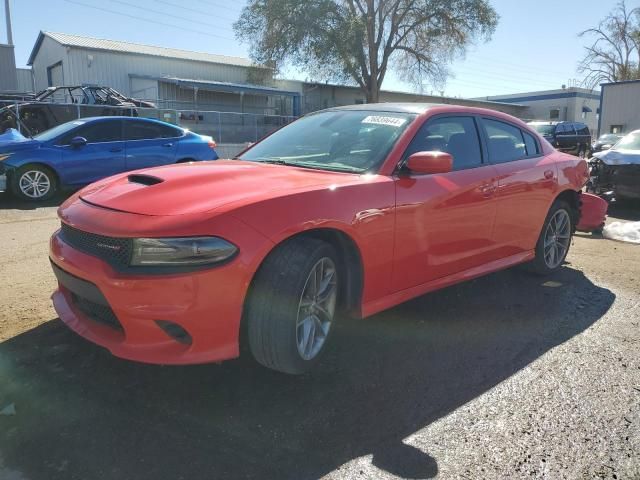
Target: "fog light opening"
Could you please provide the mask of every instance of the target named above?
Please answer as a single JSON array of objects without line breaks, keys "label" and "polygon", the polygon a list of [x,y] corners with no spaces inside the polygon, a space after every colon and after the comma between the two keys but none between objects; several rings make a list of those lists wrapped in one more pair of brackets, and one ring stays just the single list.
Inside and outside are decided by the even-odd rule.
[{"label": "fog light opening", "polygon": [[163,320],[155,320],[156,324],[168,335],[176,341],[182,344],[188,345],[192,344],[192,337],[184,328],[177,324],[169,321]]}]

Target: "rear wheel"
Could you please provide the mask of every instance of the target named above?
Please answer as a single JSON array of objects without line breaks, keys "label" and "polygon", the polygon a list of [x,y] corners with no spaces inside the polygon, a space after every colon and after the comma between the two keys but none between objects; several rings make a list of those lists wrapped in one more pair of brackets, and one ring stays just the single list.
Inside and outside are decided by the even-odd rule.
[{"label": "rear wheel", "polygon": [[16,170],[12,177],[12,190],[15,195],[24,200],[31,201],[44,201],[53,197],[57,190],[57,180],[55,174],[48,168],[41,165],[26,165]]},{"label": "rear wheel", "polygon": [[245,318],[247,324],[249,347],[255,359],[264,366],[286,373],[299,374],[308,370],[317,362],[324,350],[332,329],[336,307],[339,283],[336,254],[332,246],[322,241],[311,238],[298,238],[289,241],[280,247],[267,258],[256,276],[248,301]]},{"label": "rear wheel", "polygon": [[572,209],[565,201],[556,201],[552,206],[547,216],[535,249],[535,259],[529,264],[530,270],[536,273],[544,275],[552,273],[559,269],[562,265],[566,257],[570,247],[573,231]]}]

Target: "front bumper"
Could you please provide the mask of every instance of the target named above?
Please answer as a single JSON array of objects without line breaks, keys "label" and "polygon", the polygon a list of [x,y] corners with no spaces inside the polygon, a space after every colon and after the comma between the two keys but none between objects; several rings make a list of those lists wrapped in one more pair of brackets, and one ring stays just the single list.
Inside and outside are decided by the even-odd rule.
[{"label": "front bumper", "polygon": [[[189,364],[214,362],[238,357],[238,335],[243,303],[247,285],[246,272],[241,262],[235,261],[217,268],[184,274],[135,276],[119,273],[102,260],[79,251],[66,244],[56,232],[50,242],[50,258],[57,276],[59,286],[52,296],[55,309],[62,321],[74,331],[89,340],[108,349],[114,356],[146,363],[161,364]],[[164,322],[177,325],[188,334],[188,342],[175,338],[159,325]]]}]

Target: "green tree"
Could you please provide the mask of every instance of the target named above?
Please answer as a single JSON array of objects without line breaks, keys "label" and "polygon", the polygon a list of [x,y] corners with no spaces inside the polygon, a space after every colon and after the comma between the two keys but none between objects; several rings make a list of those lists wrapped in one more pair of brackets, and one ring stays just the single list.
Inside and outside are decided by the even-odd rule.
[{"label": "green tree", "polygon": [[468,45],[480,39],[489,40],[498,22],[498,15],[486,0],[249,0],[234,27],[238,40],[250,42],[251,59],[259,63],[273,65],[277,68],[290,64],[320,80],[355,82],[365,93],[368,102],[376,102],[387,72],[392,68],[403,79],[417,85],[423,85],[429,82],[443,82],[448,75],[448,65],[456,56],[464,54]]},{"label": "green tree", "polygon": [[583,83],[589,88],[593,88],[602,83],[629,80],[640,78],[640,6],[629,10],[624,0],[619,2],[610,14],[601,21],[597,27],[587,29],[579,33],[580,37],[593,37],[593,43],[585,48],[585,55],[578,65],[578,72],[585,75]]}]

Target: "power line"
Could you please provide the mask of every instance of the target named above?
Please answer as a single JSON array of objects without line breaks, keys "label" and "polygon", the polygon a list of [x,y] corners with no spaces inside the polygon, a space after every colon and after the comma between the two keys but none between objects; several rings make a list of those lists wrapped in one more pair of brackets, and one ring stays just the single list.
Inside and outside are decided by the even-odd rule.
[{"label": "power line", "polygon": [[549,80],[534,80],[529,77],[511,75],[495,74],[480,70],[464,69],[453,69],[453,73],[457,76],[474,76],[489,80],[489,81],[496,80],[501,80],[517,82],[546,86],[556,85],[556,82]]},{"label": "power line", "polygon": [[160,3],[177,8],[199,14],[199,15],[214,16],[217,18],[219,18],[230,21],[235,22],[236,20],[218,15],[217,13],[215,14],[201,10],[190,8],[174,3],[164,0],[155,0]]},{"label": "power line", "polygon": [[[111,0],[111,2],[117,3],[126,6],[153,13],[164,16],[169,16],[167,13],[146,7],[142,7],[120,0]],[[190,23],[194,23],[210,27],[217,28],[223,28],[218,25],[214,24],[191,19],[186,17],[178,16],[171,13],[170,17],[174,19],[185,21]]]},{"label": "power line", "polygon": [[84,3],[74,0],[64,0],[65,2],[113,14],[153,24],[174,28],[191,33],[195,33],[215,38],[232,41],[236,41],[233,39],[219,35],[197,30],[189,29],[188,30],[183,27],[173,24],[158,21],[144,18],[139,16],[124,13]]},{"label": "power line", "polygon": [[554,70],[548,70],[548,69],[536,66],[526,66],[522,64],[517,64],[496,59],[497,58],[490,58],[473,55],[469,59],[465,58],[458,61],[465,63],[468,62],[485,65],[490,64],[503,65],[507,67],[524,71],[527,73],[537,73],[535,74],[545,73],[561,75],[566,75],[566,72],[562,72]]},{"label": "power line", "polygon": [[237,9],[230,7],[227,5],[221,5],[217,3],[211,1],[205,0],[198,0],[202,3],[219,8],[237,12]]}]

